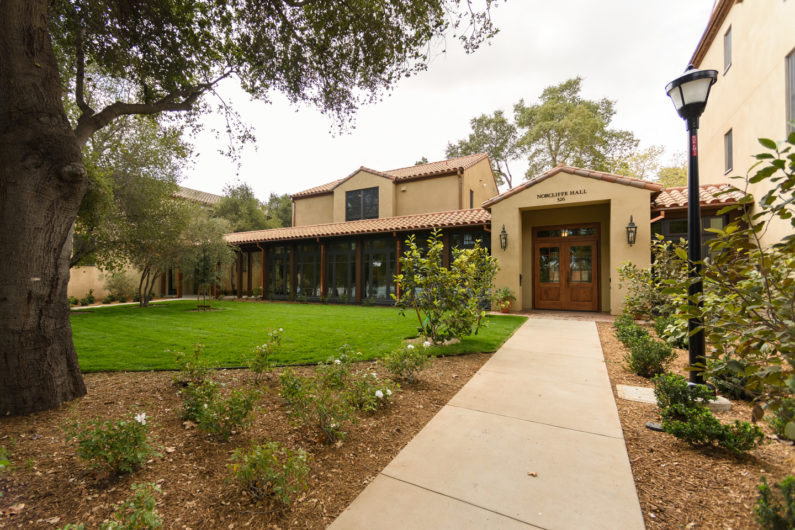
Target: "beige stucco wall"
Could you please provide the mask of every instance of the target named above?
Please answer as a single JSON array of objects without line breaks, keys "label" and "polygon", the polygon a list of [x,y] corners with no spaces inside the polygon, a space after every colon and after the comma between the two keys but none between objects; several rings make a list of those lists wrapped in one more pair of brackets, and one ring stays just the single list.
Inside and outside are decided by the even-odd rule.
[{"label": "beige stucco wall", "polygon": [[[500,268],[496,281],[497,287],[508,286],[518,296],[514,308],[532,308],[532,242],[525,230],[531,229],[532,223],[539,222],[539,226],[594,221],[602,222],[601,269],[602,310],[617,314],[621,312],[624,294],[618,287],[617,267],[629,260],[644,268],[650,265],[649,243],[650,237],[650,191],[621,184],[616,184],[562,172],[503,200],[492,206],[492,255],[499,260]],[[637,238],[638,243],[631,247],[626,242],[626,228],[631,216],[638,227]],[[560,202],[556,197],[538,198],[543,194],[572,191],[585,190],[583,194],[563,196]],[[504,224],[508,235],[508,245],[506,251],[500,250],[499,233]],[[519,274],[523,275],[521,288],[519,282]]]},{"label": "beige stucco wall", "polygon": [[[739,186],[738,181],[730,181],[729,177],[735,175],[743,176],[754,162],[752,156],[765,150],[757,141],[762,137],[781,140],[787,136],[786,57],[795,50],[795,1],[747,1],[734,4],[698,68],[719,71],[717,83],[712,87],[707,107],[700,120],[699,139],[700,147],[699,156],[700,182],[705,183],[731,182]],[[733,170],[725,175],[724,148],[724,136],[731,128],[733,139]],[[776,223],[767,234],[765,242],[772,243],[792,231],[788,223]],[[732,34],[732,64],[724,73],[724,35],[730,26]],[[758,198],[768,190],[761,184],[751,186],[751,192]],[[686,140],[684,127],[682,132],[683,144]]]},{"label": "beige stucco wall", "polygon": [[484,159],[464,171],[463,176],[462,202],[463,208],[469,208],[469,190],[471,189],[474,193],[474,208],[478,208],[485,201],[499,194],[488,158]]},{"label": "beige stucco wall", "polygon": [[333,210],[334,208],[334,194],[326,194],[322,195],[298,199],[293,202],[294,214],[294,226],[300,226],[322,224],[334,222]]},{"label": "beige stucco wall", "polygon": [[104,287],[105,279],[105,272],[94,266],[84,266],[80,267],[75,267],[70,270],[70,277],[67,290],[67,295],[82,298],[88,295],[90,289],[93,289],[93,294],[98,301],[107,296],[108,292]]},{"label": "beige stucco wall", "polygon": [[[396,211],[395,215],[399,216],[433,212],[455,210],[460,208],[459,196],[459,178],[456,174],[448,176],[409,181],[393,184],[396,196]],[[467,207],[468,203],[463,207]]]},{"label": "beige stucco wall", "polygon": [[391,217],[395,215],[395,192],[392,180],[364,171],[359,171],[350,178],[336,187],[333,194],[333,222],[345,222],[345,196],[346,192],[366,188],[379,187],[379,218]]}]

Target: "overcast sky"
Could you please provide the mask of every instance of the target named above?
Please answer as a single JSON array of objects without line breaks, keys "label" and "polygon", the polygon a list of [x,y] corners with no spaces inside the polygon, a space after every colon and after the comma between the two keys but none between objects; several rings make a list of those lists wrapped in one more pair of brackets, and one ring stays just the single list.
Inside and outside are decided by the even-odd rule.
[{"label": "overcast sky", "polygon": [[[181,185],[221,195],[225,183],[248,182],[261,200],[271,193],[292,193],[346,176],[361,165],[382,171],[407,166],[425,156],[431,161],[444,159],[446,144],[468,136],[470,118],[502,108],[511,117],[514,103],[523,98],[528,103],[535,102],[543,89],[579,75],[583,77],[583,96],[590,99],[610,98],[618,104],[612,127],[630,130],[640,139],[642,148],[659,143],[666,148],[665,159],[685,149],[686,128],[664,91],[665,85],[683,72],[707,23],[714,0],[510,0],[494,9],[493,19],[500,31],[492,41],[473,54],[465,54],[455,40],[449,39],[446,53],[434,58],[428,70],[397,85],[381,102],[359,109],[353,131],[335,137],[330,119],[309,106],[294,107],[276,93],[271,104],[253,101],[232,82],[221,87],[223,94],[253,127],[258,141],[243,148],[240,166],[218,153],[219,141],[208,132],[195,137],[195,164],[186,171]],[[221,117],[207,116],[206,126],[222,127]],[[511,167],[516,181],[525,170],[521,163]]]}]

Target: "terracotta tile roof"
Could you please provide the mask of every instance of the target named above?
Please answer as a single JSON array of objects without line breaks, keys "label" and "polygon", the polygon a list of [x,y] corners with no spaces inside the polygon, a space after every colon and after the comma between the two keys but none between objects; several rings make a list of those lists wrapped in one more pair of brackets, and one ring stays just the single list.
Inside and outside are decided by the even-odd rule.
[{"label": "terracotta tile roof", "polygon": [[[728,184],[708,184],[700,186],[699,193],[700,204],[703,206],[718,206],[734,204],[745,195],[741,192]],[[688,191],[687,187],[678,187],[674,188],[666,188],[654,197],[652,204],[652,210],[683,209],[687,207],[688,201]],[[716,197],[715,195],[726,190],[734,190]]]},{"label": "terracotta tile roof", "polygon": [[735,3],[736,0],[716,0],[705,30],[700,39],[690,61],[696,68],[700,68],[700,65],[709,48],[712,44],[728,14]]},{"label": "terracotta tile roof", "polygon": [[358,173],[363,171],[398,182],[447,174],[465,170],[484,159],[488,158],[487,154],[482,153],[450,159],[385,171],[380,171],[362,166],[344,178],[295,193],[290,196],[294,199],[330,193],[338,186]]},{"label": "terracotta tile roof", "polygon": [[608,182],[621,184],[657,192],[661,190],[662,186],[654,183],[630,177],[579,168],[571,166],[559,165],[557,167],[540,174],[525,182],[501,194],[486,201],[482,205],[483,208],[488,208],[497,203],[559,173],[564,172]]},{"label": "terracotta tile roof", "polygon": [[224,197],[217,195],[181,186],[180,185],[178,190],[175,194],[175,196],[191,201],[206,205],[207,206],[212,206],[218,203]]},{"label": "terracotta tile roof", "polygon": [[232,233],[225,236],[228,242],[236,244],[266,242],[314,238],[344,236],[375,233],[401,232],[465,226],[483,226],[489,224],[491,217],[488,211],[481,209],[467,209],[414,215],[334,223],[329,224],[311,225],[264,230]]},{"label": "terracotta tile roof", "polygon": [[428,176],[456,172],[458,169],[465,170],[489,156],[484,153],[469,155],[456,158],[412,166],[385,171],[383,173],[394,177],[396,181],[401,181]]}]

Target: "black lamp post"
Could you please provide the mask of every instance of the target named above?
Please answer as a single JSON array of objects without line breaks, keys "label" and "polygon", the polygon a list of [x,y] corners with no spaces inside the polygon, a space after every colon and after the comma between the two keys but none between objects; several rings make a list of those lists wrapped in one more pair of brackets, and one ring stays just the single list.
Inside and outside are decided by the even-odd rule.
[{"label": "black lamp post", "polygon": [[[701,225],[698,165],[698,151],[697,132],[699,124],[699,118],[705,109],[711,86],[716,82],[718,73],[716,70],[697,70],[690,64],[684,74],[667,85],[666,92],[672,100],[678,113],[687,122],[689,163],[688,172],[688,259],[690,263],[689,274],[691,280],[688,291],[689,296],[700,298],[703,291],[700,278],[701,270]],[[691,318],[688,323],[689,333],[689,361],[691,366],[690,381],[695,384],[703,384],[703,376],[701,371],[692,371],[692,367],[698,364],[705,366],[705,341],[703,329],[693,334],[694,329],[702,327],[701,319]]]}]

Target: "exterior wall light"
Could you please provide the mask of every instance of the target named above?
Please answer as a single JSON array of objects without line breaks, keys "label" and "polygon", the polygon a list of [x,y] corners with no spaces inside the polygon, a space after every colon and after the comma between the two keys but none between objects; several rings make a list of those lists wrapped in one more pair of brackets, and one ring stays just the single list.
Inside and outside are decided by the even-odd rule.
[{"label": "exterior wall light", "polygon": [[629,246],[633,246],[636,242],[637,228],[633,221],[633,216],[631,216],[630,221],[626,228],[627,242]]},{"label": "exterior wall light", "polygon": [[[701,225],[698,162],[698,149],[697,134],[699,119],[705,108],[711,87],[717,80],[718,72],[714,70],[696,70],[693,65],[689,65],[684,74],[667,85],[666,92],[672,100],[679,116],[686,121],[688,133],[688,244],[689,276],[693,281],[689,282],[688,295],[692,303],[697,303],[701,308],[702,282],[697,280],[701,274]],[[689,362],[692,367],[698,365],[702,370],[706,363],[705,356],[705,341],[701,319],[691,318],[688,323],[689,332]],[[691,384],[704,384],[702,371],[691,370],[690,375]]]},{"label": "exterior wall light", "polygon": [[501,231],[499,235],[500,243],[500,247],[503,251],[506,250],[507,246],[508,239],[508,235],[505,229],[505,225],[503,225]]}]

